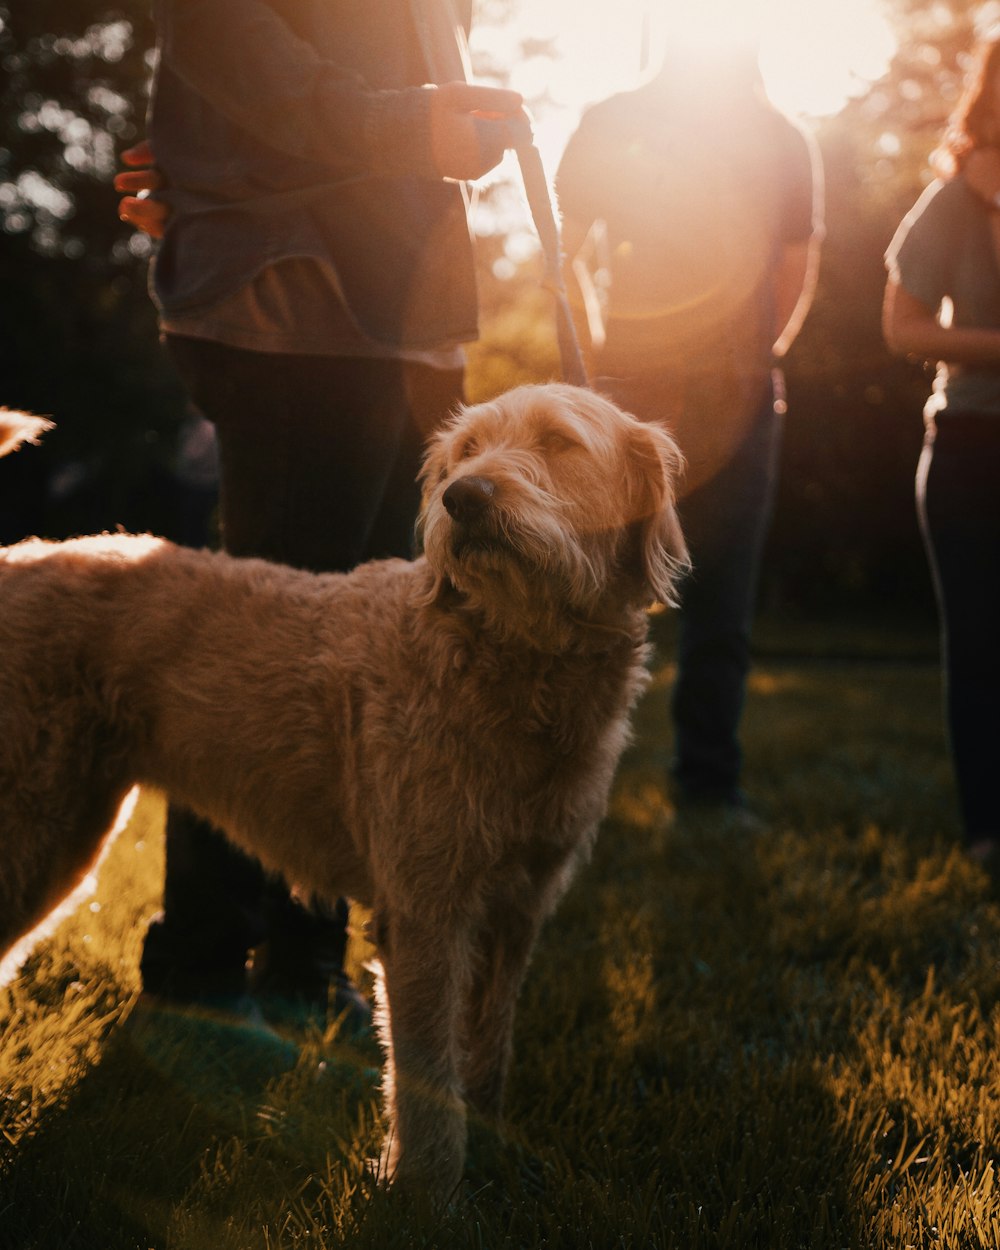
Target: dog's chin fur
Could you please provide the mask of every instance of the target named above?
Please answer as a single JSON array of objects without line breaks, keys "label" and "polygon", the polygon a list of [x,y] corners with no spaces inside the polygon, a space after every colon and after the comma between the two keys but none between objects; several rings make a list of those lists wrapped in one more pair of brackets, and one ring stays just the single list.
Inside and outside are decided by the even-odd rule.
[{"label": "dog's chin fur", "polygon": [[[591,391],[554,385],[525,387],[459,413],[430,443],[423,476],[422,532],[426,557],[367,564],[346,575],[318,575],[125,535],[20,544],[0,554],[0,958],[91,873],[123,798],[135,783],[155,786],[223,829],[235,844],[311,896],[352,896],[372,908],[380,962],[380,1021],[385,1053],[386,1139],[382,1175],[445,1198],[461,1179],[467,1105],[496,1120],[510,1054],[515,1000],[538,930],[592,844],[645,673],[645,605],[672,601],[688,559],[672,502],[681,457],[664,431],[640,424]],[[45,423],[0,410],[0,447],[9,450],[41,433]],[[473,476],[480,499],[471,513],[456,508],[458,494],[469,496]]]}]

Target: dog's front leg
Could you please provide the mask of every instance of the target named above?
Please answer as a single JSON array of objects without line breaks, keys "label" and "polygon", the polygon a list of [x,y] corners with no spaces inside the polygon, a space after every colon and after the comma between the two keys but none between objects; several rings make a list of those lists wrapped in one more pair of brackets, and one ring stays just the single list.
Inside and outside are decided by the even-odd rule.
[{"label": "dog's front leg", "polygon": [[466,1004],[464,1025],[466,1042],[465,1086],[468,1105],[489,1121],[499,1121],[511,1053],[516,1000],[543,917],[542,911],[528,909],[525,897],[501,897],[493,900],[478,935],[476,967]]},{"label": "dog's front leg", "polygon": [[384,1085],[387,1126],[380,1171],[395,1186],[443,1199],[450,1197],[460,1182],[465,1159],[466,1122],[460,1071],[461,1013],[469,972],[469,951],[464,929],[439,917],[393,914],[379,916],[379,953],[382,965],[380,995],[382,1038],[386,1053]]}]

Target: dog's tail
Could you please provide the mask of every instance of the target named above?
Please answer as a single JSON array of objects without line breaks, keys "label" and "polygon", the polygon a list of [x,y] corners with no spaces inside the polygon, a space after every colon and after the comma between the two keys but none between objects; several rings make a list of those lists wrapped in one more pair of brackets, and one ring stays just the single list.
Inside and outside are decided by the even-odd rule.
[{"label": "dog's tail", "polygon": [[0,408],[0,457],[9,454],[26,442],[37,443],[44,432],[53,427],[53,423],[47,419],[35,416],[24,412]]}]

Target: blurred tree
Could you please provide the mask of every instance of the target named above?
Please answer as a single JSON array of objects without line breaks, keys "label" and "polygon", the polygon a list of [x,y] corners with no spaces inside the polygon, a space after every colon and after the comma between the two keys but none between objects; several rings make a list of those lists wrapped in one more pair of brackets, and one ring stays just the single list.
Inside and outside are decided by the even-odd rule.
[{"label": "blurred tree", "polygon": [[40,0],[14,5],[0,1],[0,402],[52,415],[58,425],[41,446],[5,462],[0,504],[0,539],[9,540],[27,531],[52,533],[115,526],[163,528],[162,483],[167,483],[171,442],[181,409],[180,391],[158,346],[154,315],[146,291],[147,241],[119,223],[111,183],[118,149],[142,133],[152,34],[146,0],[125,0],[114,8],[89,10],[67,0]]}]

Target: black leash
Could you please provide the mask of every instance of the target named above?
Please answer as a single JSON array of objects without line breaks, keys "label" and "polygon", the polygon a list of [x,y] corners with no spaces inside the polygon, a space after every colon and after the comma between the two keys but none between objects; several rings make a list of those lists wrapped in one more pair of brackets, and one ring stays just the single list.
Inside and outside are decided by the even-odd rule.
[{"label": "black leash", "polygon": [[566,382],[585,387],[588,381],[585,367],[570,309],[562,273],[562,255],[560,233],[540,155],[534,142],[530,124],[525,121],[508,122],[530,211],[543,253],[544,269],[542,284],[553,295],[556,306],[557,336],[563,377]]}]

